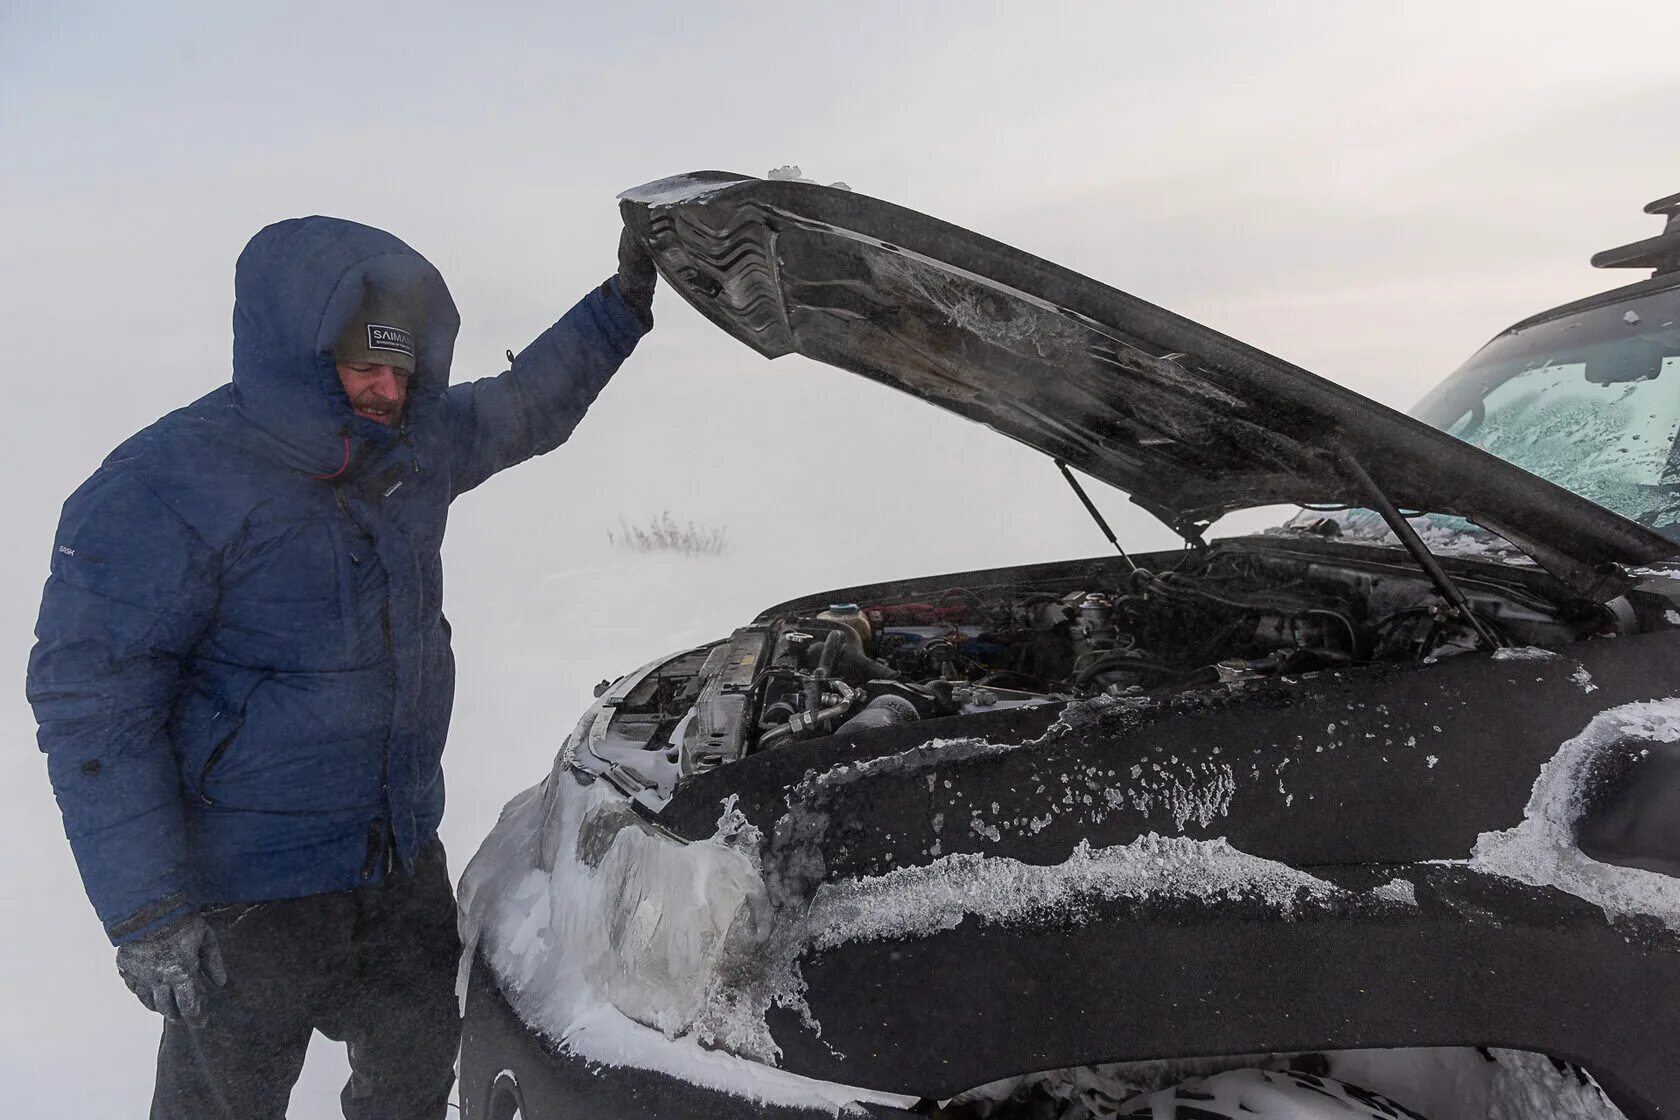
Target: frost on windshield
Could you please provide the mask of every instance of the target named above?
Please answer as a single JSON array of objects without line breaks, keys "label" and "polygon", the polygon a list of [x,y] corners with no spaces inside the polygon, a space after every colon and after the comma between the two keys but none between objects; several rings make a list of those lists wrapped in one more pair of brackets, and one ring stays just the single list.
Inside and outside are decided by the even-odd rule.
[{"label": "frost on windshield", "polygon": [[1651,489],[1675,481],[1669,472],[1670,453],[1680,429],[1680,358],[1664,358],[1656,376],[1628,382],[1596,382],[1589,379],[1585,362],[1544,365],[1518,373],[1492,389],[1482,400],[1481,407],[1466,414],[1448,428],[1449,433],[1570,490],[1624,514],[1638,516],[1653,513]]}]

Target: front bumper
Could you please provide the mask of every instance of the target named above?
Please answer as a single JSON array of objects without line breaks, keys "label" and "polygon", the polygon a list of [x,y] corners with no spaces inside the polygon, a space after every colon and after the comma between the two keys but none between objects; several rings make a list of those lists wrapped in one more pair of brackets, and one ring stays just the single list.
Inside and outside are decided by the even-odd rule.
[{"label": "front bumper", "polygon": [[[798,924],[839,895],[864,932],[804,942],[796,958],[805,1013],[773,1005],[764,1016],[784,1069],[810,1079],[935,1100],[1014,1074],[1111,1062],[1249,1053],[1430,1046],[1505,1046],[1584,1065],[1632,1120],[1680,1120],[1680,928],[1660,912],[1607,913],[1584,895],[1506,877],[1468,859],[1483,837],[1522,823],[1537,779],[1571,738],[1618,709],[1671,697],[1674,634],[1577,645],[1568,656],[1509,660],[1470,655],[1419,667],[1329,673],[1171,705],[1097,712],[1079,720],[1041,709],[789,745],[689,779],[653,818],[674,850],[713,835],[723,805],[735,806],[762,835],[764,871],[779,914]],[[1065,870],[1080,845],[1121,850],[1159,831],[1170,841],[1229,848],[1325,886],[1281,899],[1193,889],[1066,892],[1029,914],[987,910],[1000,893],[960,896],[938,920],[911,930],[867,929],[871,915],[927,896],[883,889],[962,866],[1023,868],[1029,894]],[[741,1115],[741,1102],[656,1073],[594,1070],[542,1043],[507,1011],[481,966],[468,1011],[468,1066],[481,1098],[502,1066],[527,1065],[563,1115]],[[1640,751],[1638,738],[1608,744],[1621,753]],[[1660,879],[1669,912],[1680,887]]]},{"label": "front bumper", "polygon": [[[460,1095],[464,1120],[510,1120],[515,1104],[524,1120],[746,1120],[833,1120],[835,1111],[825,1108],[797,1108],[749,1101],[741,1097],[690,1083],[668,1074],[631,1067],[616,1067],[590,1063],[563,1051],[518,1018],[503,995],[494,976],[481,958],[474,958],[468,986],[460,1065]],[[874,1120],[914,1120],[917,1114],[876,1104],[857,1105],[854,1116]]]}]

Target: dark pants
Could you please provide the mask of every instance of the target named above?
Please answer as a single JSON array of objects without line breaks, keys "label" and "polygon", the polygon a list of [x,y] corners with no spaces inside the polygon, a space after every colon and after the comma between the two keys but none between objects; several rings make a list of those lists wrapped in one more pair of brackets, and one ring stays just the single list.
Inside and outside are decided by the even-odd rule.
[{"label": "dark pants", "polygon": [[352,1073],[341,1096],[347,1120],[442,1120],[453,1083],[460,1028],[454,985],[460,951],[453,892],[441,843],[435,840],[421,853],[412,879],[398,871],[384,887],[220,908],[205,913],[220,943],[229,978],[225,987],[211,993],[207,1025],[197,1029],[166,1020],[159,1055],[151,1118],[159,1120],[281,1120],[314,1030],[346,1044]]}]

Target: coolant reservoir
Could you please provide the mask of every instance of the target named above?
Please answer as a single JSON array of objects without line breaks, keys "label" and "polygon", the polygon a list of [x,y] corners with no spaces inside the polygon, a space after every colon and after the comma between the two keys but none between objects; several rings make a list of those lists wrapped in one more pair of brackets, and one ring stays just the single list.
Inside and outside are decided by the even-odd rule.
[{"label": "coolant reservoir", "polygon": [[839,622],[853,629],[859,636],[866,650],[869,646],[872,636],[870,624],[857,604],[833,604],[815,616],[816,620]]}]

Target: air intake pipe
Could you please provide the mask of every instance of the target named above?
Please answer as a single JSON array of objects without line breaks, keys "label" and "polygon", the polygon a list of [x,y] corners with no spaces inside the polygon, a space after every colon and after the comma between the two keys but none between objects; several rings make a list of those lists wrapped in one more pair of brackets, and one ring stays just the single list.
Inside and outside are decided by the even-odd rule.
[{"label": "air intake pipe", "polygon": [[915,721],[919,716],[917,709],[908,699],[891,693],[879,696],[865,705],[863,709],[836,729],[835,734],[855,733],[884,727],[895,726]]}]

